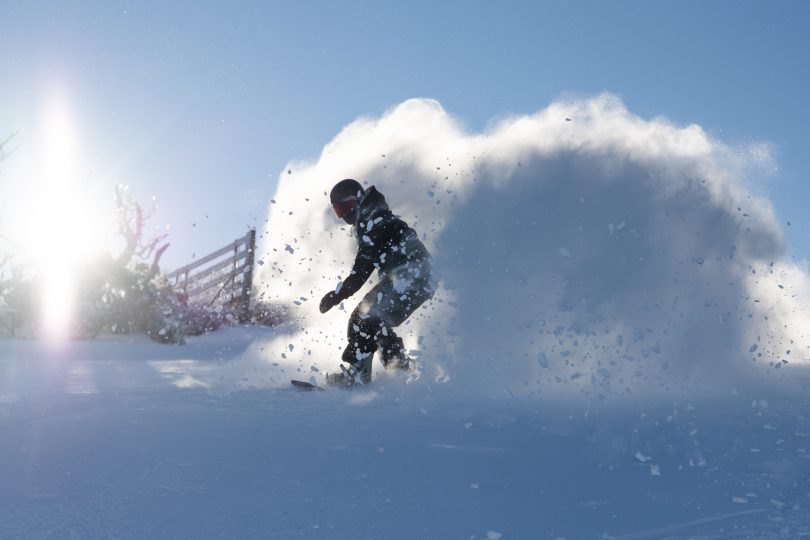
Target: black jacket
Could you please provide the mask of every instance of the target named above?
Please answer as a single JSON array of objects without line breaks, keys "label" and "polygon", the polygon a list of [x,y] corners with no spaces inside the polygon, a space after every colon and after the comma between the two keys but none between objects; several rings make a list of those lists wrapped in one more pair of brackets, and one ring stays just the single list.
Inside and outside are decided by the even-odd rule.
[{"label": "black jacket", "polygon": [[420,268],[423,274],[429,267],[429,253],[414,230],[405,222],[390,211],[384,196],[373,186],[366,190],[365,196],[360,200],[357,219],[354,230],[358,243],[358,252],[350,274],[344,281],[338,293],[341,300],[348,298],[360,289],[375,270],[379,270],[381,279],[394,277],[397,273],[410,268]]}]

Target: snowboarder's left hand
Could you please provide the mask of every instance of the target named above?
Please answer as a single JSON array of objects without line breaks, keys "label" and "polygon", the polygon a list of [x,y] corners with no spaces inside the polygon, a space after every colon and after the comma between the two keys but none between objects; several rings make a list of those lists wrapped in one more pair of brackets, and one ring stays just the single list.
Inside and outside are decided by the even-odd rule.
[{"label": "snowboarder's left hand", "polygon": [[333,291],[331,291],[325,295],[321,301],[319,308],[321,313],[325,313],[341,301],[338,295]]}]

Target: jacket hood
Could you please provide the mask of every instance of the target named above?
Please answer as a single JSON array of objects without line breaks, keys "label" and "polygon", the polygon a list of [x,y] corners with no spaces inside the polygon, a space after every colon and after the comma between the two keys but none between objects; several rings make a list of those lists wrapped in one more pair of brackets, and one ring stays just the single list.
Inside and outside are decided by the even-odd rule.
[{"label": "jacket hood", "polygon": [[365,190],[365,194],[359,202],[359,210],[355,226],[377,217],[381,214],[390,211],[390,209],[383,194],[378,191],[374,185]]}]

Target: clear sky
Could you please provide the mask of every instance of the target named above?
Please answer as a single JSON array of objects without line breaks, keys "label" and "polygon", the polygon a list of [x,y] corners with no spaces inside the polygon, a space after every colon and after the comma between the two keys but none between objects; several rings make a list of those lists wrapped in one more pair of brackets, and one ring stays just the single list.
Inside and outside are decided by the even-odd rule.
[{"label": "clear sky", "polygon": [[172,245],[163,260],[170,269],[242,235],[246,227],[262,225],[278,174],[290,160],[313,159],[341,128],[359,116],[377,115],[409,97],[434,97],[471,130],[480,130],[504,115],[533,113],[560,96],[615,92],[633,113],[646,117],[662,115],[681,125],[696,123],[734,148],[758,141],[771,144],[780,169],[755,187],[770,197],[789,236],[793,258],[810,260],[810,218],[806,210],[810,189],[808,143],[810,72],[810,3],[802,1],[669,1],[563,2],[381,1],[343,2],[4,2],[0,27],[0,138],[17,129],[20,150],[0,165],[0,229],[5,236],[19,237],[19,222],[8,207],[35,204],[37,191],[21,191],[36,155],[47,162],[49,154],[40,148],[43,112],[57,95],[71,120],[67,135],[77,147],[74,167],[103,193],[103,204],[111,204],[114,183],[130,184],[136,199],[146,202],[154,195],[161,206],[153,224],[170,224]]}]

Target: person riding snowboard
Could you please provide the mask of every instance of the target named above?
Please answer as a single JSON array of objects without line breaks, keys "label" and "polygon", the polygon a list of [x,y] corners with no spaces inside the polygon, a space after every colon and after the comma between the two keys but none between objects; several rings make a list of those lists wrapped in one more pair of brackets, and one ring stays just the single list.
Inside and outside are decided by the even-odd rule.
[{"label": "person riding snowboard", "polygon": [[327,384],[351,386],[370,382],[373,356],[379,347],[383,365],[387,368],[409,369],[412,362],[394,329],[400,325],[433,294],[430,272],[430,254],[411,227],[392,213],[383,195],[373,185],[365,190],[357,180],[346,179],[337,183],[330,192],[330,200],[337,217],[352,226],[358,243],[358,251],[350,274],[335,290],[326,294],[320,302],[320,313],[325,313],[358,291],[374,271],[378,271],[379,281],[363,299],[351,314],[348,325],[348,344],[341,357],[350,367],[341,366],[342,373],[327,374]]}]

